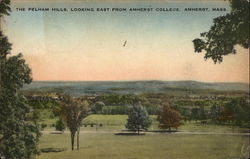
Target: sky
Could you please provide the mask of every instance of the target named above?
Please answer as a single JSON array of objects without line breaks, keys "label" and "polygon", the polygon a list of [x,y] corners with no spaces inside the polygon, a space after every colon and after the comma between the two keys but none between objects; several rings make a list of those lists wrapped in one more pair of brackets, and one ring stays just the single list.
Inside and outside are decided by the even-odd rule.
[{"label": "sky", "polygon": [[[124,2],[114,2],[110,1],[102,2],[78,1],[66,2],[59,1],[53,2],[40,0],[39,2],[31,1],[14,1],[11,6],[12,11],[10,16],[4,17],[3,24],[4,31],[13,45],[13,53],[17,53],[22,52],[27,62],[32,70],[32,76],[35,81],[57,80],[78,81],[152,80],[193,80],[207,82],[244,82],[249,83],[249,57],[248,50],[237,47],[237,55],[227,55],[221,64],[214,64],[212,60],[204,60],[204,53],[199,54],[194,52],[192,40],[199,37],[200,33],[208,31],[213,23],[213,18],[224,15],[230,11],[230,7],[226,1],[201,1],[177,2],[171,1],[159,2],[134,2],[130,1]],[[130,11],[124,11],[120,12],[114,11],[96,11],[97,8],[127,8],[153,8],[152,12]],[[69,11],[28,11],[29,8],[65,8]],[[205,12],[199,11],[186,12],[184,8],[209,8],[210,11]],[[179,8],[179,12],[155,11],[156,8]],[[72,12],[70,8],[94,8],[95,11],[84,11]],[[220,8],[226,8],[226,11],[211,11],[213,7]],[[17,11],[17,8],[25,8],[25,11]]]}]

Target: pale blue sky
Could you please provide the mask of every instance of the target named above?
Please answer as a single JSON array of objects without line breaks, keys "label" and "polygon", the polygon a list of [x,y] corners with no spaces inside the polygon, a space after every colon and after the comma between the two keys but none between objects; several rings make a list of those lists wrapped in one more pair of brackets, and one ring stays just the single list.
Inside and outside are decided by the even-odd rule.
[{"label": "pale blue sky", "polygon": [[[192,40],[200,35],[200,33],[208,30],[212,24],[213,18],[225,14],[230,10],[227,2],[221,1],[219,2],[137,2],[119,2],[115,3],[107,2],[73,2],[67,3],[53,2],[41,2],[37,3],[27,2],[16,2],[12,4],[12,11],[11,16],[5,18],[5,31],[13,45],[13,52],[23,52],[33,70],[33,76],[35,80],[138,80],[142,79],[173,80],[185,80],[187,79],[205,81],[239,81],[244,82],[249,81],[246,74],[248,61],[241,62],[249,54],[242,53],[233,57],[226,57],[222,65],[214,65],[212,60],[205,62],[203,58],[204,54],[195,54],[193,48]],[[17,12],[15,8],[23,8],[35,7],[38,8],[44,7],[55,8],[88,8],[146,8],[150,7],[154,8],[180,8],[180,12],[99,12],[32,12],[27,11],[23,12]],[[185,12],[184,9],[189,7],[198,8],[227,8],[227,12],[217,12],[213,11],[203,12]],[[124,41],[128,41],[126,47],[123,46]],[[208,76],[206,72],[215,76]],[[227,77],[230,72],[232,77]],[[235,71],[231,70],[234,65]],[[240,52],[246,52],[241,49]]]}]

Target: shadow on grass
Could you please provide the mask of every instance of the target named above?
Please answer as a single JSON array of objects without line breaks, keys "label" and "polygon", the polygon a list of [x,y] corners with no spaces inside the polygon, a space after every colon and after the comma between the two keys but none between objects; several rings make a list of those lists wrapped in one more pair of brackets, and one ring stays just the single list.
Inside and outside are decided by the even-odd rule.
[{"label": "shadow on grass", "polygon": [[142,136],[146,134],[144,133],[139,133],[141,134],[135,133],[131,133],[127,132],[129,133],[115,133],[114,135],[127,136]]},{"label": "shadow on grass", "polygon": [[241,130],[240,133],[250,133],[250,130]]},{"label": "shadow on grass", "polygon": [[179,131],[176,130],[148,130],[147,132],[160,133],[174,133]]},{"label": "shadow on grass", "polygon": [[57,152],[60,152],[65,151],[68,149],[62,148],[42,148],[41,151],[43,153]]}]

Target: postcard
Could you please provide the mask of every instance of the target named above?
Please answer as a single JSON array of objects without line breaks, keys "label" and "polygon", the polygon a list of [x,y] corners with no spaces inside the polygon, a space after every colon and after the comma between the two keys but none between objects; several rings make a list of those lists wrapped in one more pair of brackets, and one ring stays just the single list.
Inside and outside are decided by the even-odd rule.
[{"label": "postcard", "polygon": [[26,159],[34,158],[43,159],[168,159],[244,159],[249,158],[249,0],[243,0],[135,0],[116,1],[112,0],[10,0],[1,0],[0,5],[1,31],[0,38],[1,68],[0,81],[1,121],[0,132],[0,158],[9,159],[15,158]]}]

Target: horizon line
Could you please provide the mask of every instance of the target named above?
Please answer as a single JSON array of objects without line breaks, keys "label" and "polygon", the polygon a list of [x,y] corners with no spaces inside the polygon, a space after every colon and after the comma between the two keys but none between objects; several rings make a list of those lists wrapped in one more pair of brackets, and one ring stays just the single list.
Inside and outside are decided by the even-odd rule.
[{"label": "horizon line", "polygon": [[250,83],[248,82],[239,82],[241,81],[227,82],[228,81],[218,82],[214,81],[214,82],[205,81],[191,80],[161,80],[154,79],[150,80],[34,80],[30,83],[35,82],[147,82],[152,81],[167,82],[167,81],[170,82],[181,82],[186,81],[191,82],[208,83],[238,83],[247,84],[249,85]]}]

